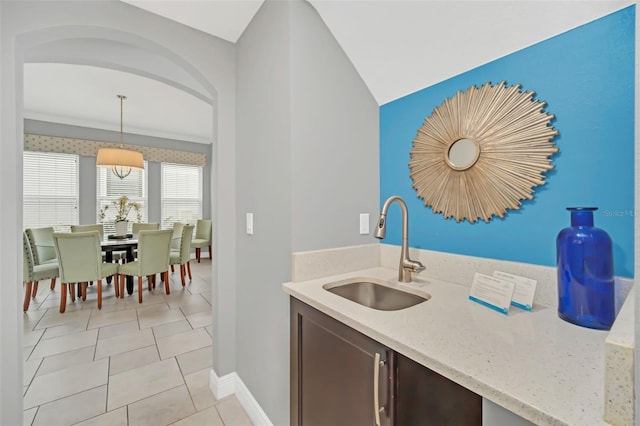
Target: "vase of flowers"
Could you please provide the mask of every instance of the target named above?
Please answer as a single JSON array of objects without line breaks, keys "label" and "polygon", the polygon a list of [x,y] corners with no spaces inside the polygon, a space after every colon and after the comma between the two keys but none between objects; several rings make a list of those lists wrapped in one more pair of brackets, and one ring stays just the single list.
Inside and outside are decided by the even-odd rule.
[{"label": "vase of flowers", "polygon": [[104,221],[107,215],[107,211],[112,207],[115,211],[115,215],[113,218],[115,230],[115,235],[118,236],[126,235],[130,212],[134,211],[136,215],[136,221],[140,222],[142,218],[141,213],[141,207],[140,203],[134,202],[129,200],[128,196],[124,195],[113,201],[112,201],[100,210],[99,215],[100,222]]}]

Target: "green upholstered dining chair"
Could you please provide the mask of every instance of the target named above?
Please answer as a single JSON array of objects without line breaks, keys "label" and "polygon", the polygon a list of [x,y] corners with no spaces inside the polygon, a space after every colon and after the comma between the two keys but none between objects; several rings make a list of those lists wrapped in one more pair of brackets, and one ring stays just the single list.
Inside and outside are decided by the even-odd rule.
[{"label": "green upholstered dining chair", "polygon": [[170,253],[170,263],[173,273],[173,265],[180,265],[180,273],[182,286],[185,287],[185,268],[188,272],[189,280],[192,279],[189,261],[190,259],[191,244],[194,226],[192,225],[184,225],[182,231],[179,250],[172,249]]},{"label": "green upholstered dining chair", "polygon": [[143,223],[135,222],[131,224],[131,233],[135,235],[136,234],[141,231],[154,231],[160,229],[160,222]]},{"label": "green upholstered dining chair", "polygon": [[[33,255],[34,265],[41,265],[49,263],[57,263],[57,260],[55,250],[53,246],[53,239],[54,227],[43,227],[41,228],[28,228],[25,230],[31,249]],[[55,286],[56,278],[51,278],[50,289],[53,290]]]},{"label": "green upholstered dining chair", "polygon": [[[104,228],[103,224],[92,224],[90,225],[71,225],[71,232],[74,233],[79,232],[98,231],[100,235],[101,242],[104,238]],[[117,252],[113,251],[112,254],[112,260],[117,262],[120,259],[125,259],[127,255],[123,252]],[[103,261],[105,260],[104,254],[102,257]]]},{"label": "green upholstered dining chair", "polygon": [[171,245],[171,250],[179,250],[180,248],[180,242],[182,234],[183,226],[184,228],[185,224],[180,222],[174,222],[172,228],[172,236],[173,234]]},{"label": "green upholstered dining chair", "polygon": [[92,224],[90,225],[71,225],[71,231],[72,233],[81,232],[98,231],[101,239],[101,241],[104,237],[104,228],[103,224]]},{"label": "green upholstered dining chair", "polygon": [[[54,233],[53,238],[55,250],[58,258],[62,286],[60,298],[60,313],[64,313],[66,308],[67,285],[70,284],[69,289],[72,301],[75,301],[75,292],[74,283],[82,283],[82,299],[86,300],[86,288],[89,281],[97,281],[97,300],[98,310],[102,305],[102,279],[114,275],[114,280],[117,284],[118,263],[106,263],[102,261],[101,241],[99,231],[87,231],[89,232],[65,233]],[[114,291],[118,297],[118,287],[114,284]]]},{"label": "green upholstered dining chair", "polygon": [[191,242],[191,246],[195,248],[196,254],[196,259],[198,263],[200,263],[201,255],[201,248],[208,247],[209,253],[209,258],[212,259],[211,241],[212,237],[212,220],[199,219],[201,220],[197,220],[195,228],[195,236]]},{"label": "green upholstered dining chair", "polygon": [[142,223],[134,222],[132,225],[132,232],[134,235],[139,233],[142,230],[156,230],[160,229],[160,223],[156,222],[152,223]]},{"label": "green upholstered dining chair", "polygon": [[163,274],[164,278],[166,294],[170,294],[168,270],[169,266],[170,247],[172,238],[172,230],[141,230],[138,235],[138,259],[132,262],[119,265],[118,271],[120,278],[120,298],[124,297],[124,290],[125,276],[138,276],[138,300],[141,304],[143,300],[142,289],[142,277],[148,277],[149,290],[152,284],[152,278],[157,273]]},{"label": "green upholstered dining chair", "polygon": [[[141,231],[154,231],[160,228],[160,222],[143,223],[137,222],[133,222],[131,225],[131,233],[133,234],[133,238],[137,238],[138,233]],[[133,249],[133,257],[138,257],[138,249]]]},{"label": "green upholstered dining chair", "polygon": [[25,294],[23,304],[23,311],[27,311],[29,308],[31,298],[34,298],[37,292],[38,282],[39,280],[53,279],[59,276],[58,262],[51,262],[40,265],[35,264],[33,255],[29,241],[25,231],[23,234],[23,282],[25,286]]},{"label": "green upholstered dining chair", "polygon": [[[149,223],[142,223],[134,222],[132,225],[132,234],[136,237],[138,233],[142,230],[156,230],[160,229],[160,224],[159,222]],[[134,249],[133,252],[134,253],[134,257],[137,257],[137,249]]]}]

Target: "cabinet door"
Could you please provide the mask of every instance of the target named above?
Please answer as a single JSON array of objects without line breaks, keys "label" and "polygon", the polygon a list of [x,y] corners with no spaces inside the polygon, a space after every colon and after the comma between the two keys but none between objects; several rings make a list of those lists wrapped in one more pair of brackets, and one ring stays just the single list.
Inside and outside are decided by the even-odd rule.
[{"label": "cabinet door", "polygon": [[444,377],[400,354],[396,353],[396,371],[394,424],[398,426],[442,426],[446,425],[461,426],[482,425],[482,398],[460,385]]},{"label": "cabinet door", "polygon": [[376,425],[375,406],[386,407],[379,414],[380,425],[386,426],[390,424],[389,402],[390,388],[390,373],[389,358],[391,353],[386,347],[332,318],[293,298],[291,302],[291,424],[299,426],[369,426]]}]

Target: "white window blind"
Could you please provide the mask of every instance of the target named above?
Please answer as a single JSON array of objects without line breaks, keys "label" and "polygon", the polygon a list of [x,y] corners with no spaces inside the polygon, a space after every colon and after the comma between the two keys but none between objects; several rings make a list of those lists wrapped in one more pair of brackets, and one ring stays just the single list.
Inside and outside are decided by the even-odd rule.
[{"label": "white window blind", "polygon": [[53,226],[56,231],[70,231],[70,225],[78,224],[79,189],[78,180],[78,155],[57,153],[39,152],[23,152],[23,224],[24,228]]},{"label": "white window blind", "polygon": [[[147,162],[145,161],[145,170],[132,170],[130,174],[122,180],[112,173],[111,169],[107,168],[97,167],[97,202],[96,217],[101,209],[108,205],[110,206],[105,212],[105,218],[101,221],[103,222],[105,235],[113,234],[115,232],[114,223],[116,212],[115,206],[111,202],[116,200],[125,194],[131,202],[138,202],[141,206],[140,212],[142,222],[146,222],[148,217],[147,182]],[[136,213],[133,209],[129,212],[128,218],[129,222],[129,233],[131,230],[131,224],[137,220]]]},{"label": "white window blind", "polygon": [[162,189],[161,206],[162,228],[167,229],[172,228],[174,222],[181,222],[187,224],[195,224],[196,220],[202,218],[202,167],[180,164],[166,163],[162,163]]}]

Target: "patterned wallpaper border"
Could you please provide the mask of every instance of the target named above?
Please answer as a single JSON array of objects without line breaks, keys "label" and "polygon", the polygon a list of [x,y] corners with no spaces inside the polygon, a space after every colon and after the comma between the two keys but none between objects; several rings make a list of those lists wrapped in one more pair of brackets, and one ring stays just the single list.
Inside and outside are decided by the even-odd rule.
[{"label": "patterned wallpaper border", "polygon": [[[40,152],[50,152],[74,154],[85,156],[96,156],[98,149],[103,148],[117,148],[121,144],[115,143],[42,135],[25,134],[24,141],[24,150]],[[205,154],[151,147],[127,145],[125,144],[125,148],[141,152],[145,160],[155,162],[164,162],[200,166],[204,167],[206,164],[206,156]]]}]

